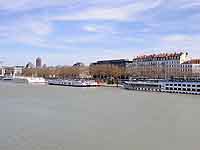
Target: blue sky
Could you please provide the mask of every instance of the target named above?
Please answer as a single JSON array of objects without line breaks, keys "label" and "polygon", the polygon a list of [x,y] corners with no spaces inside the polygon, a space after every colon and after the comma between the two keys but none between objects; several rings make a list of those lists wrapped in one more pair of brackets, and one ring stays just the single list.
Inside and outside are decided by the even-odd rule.
[{"label": "blue sky", "polygon": [[199,26],[200,22],[200,0],[119,0],[115,1],[111,0],[0,0],[0,59],[4,61],[4,64],[12,65],[16,64],[23,65],[30,61],[34,62],[34,59],[38,56],[42,57],[45,63],[49,65],[70,65],[78,61],[83,62],[87,64],[94,61],[104,59],[110,59],[125,58],[132,59],[134,56],[146,53],[173,52],[178,51],[188,51],[194,57],[200,57],[200,30]]}]

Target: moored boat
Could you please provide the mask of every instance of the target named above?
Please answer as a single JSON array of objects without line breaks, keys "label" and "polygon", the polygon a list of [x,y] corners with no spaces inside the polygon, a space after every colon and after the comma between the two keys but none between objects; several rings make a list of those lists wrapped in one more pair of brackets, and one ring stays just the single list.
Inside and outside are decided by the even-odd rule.
[{"label": "moored boat", "polygon": [[50,85],[67,86],[78,87],[94,87],[98,86],[98,83],[94,81],[79,80],[63,80],[59,79],[57,80],[49,80],[48,83]]},{"label": "moored boat", "polygon": [[165,92],[170,93],[187,94],[200,95],[200,82],[178,82],[174,81],[170,82],[171,81],[159,82],[149,82],[145,81],[141,82],[133,81],[126,81],[125,83],[124,81],[123,88],[126,89],[131,90],[144,91]]},{"label": "moored boat", "polygon": [[11,77],[13,76],[9,77],[5,77],[1,80],[5,81],[9,81],[15,83],[20,83],[35,84],[44,84],[48,82],[43,78],[39,77],[29,77],[17,76]]}]

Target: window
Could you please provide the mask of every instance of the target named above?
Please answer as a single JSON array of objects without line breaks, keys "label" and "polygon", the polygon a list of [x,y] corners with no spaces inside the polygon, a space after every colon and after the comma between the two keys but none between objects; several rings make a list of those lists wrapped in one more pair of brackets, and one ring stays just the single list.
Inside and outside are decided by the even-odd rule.
[{"label": "window", "polygon": [[186,84],[183,84],[183,87],[186,87]]},{"label": "window", "polygon": [[192,87],[196,87],[196,85],[192,85]]}]

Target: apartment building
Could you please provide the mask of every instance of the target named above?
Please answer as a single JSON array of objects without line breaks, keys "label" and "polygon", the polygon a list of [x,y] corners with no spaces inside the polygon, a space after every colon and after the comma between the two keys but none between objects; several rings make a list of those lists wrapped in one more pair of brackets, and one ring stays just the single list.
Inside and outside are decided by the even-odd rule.
[{"label": "apartment building", "polygon": [[195,68],[195,65],[191,65],[188,53],[186,52],[181,52],[179,53],[168,53],[156,54],[139,56],[133,59],[133,63],[129,64],[127,68],[127,70],[132,77],[145,78],[158,79],[162,79],[181,78],[192,77],[194,68]]}]

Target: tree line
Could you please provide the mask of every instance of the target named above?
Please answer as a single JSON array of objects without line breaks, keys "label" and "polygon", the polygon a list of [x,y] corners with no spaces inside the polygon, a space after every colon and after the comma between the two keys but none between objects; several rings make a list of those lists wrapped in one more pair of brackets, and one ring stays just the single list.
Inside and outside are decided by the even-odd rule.
[{"label": "tree line", "polygon": [[51,67],[47,68],[27,68],[23,70],[23,75],[26,76],[42,77],[47,78],[74,78],[78,77],[80,73],[80,69],[77,67]]}]

